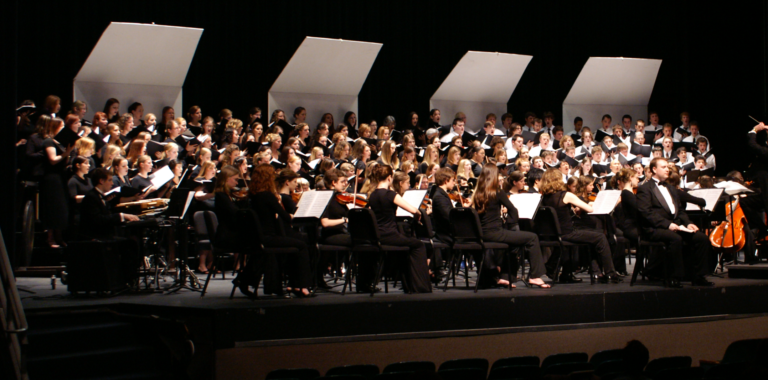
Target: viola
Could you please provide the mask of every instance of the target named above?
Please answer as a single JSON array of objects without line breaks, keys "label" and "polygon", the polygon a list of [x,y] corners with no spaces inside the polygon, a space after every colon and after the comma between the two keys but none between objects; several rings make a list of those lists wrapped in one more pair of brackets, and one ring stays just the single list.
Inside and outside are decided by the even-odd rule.
[{"label": "viola", "polygon": [[236,199],[241,200],[243,200],[247,198],[249,194],[249,188],[247,187],[233,187],[231,191],[231,196]]},{"label": "viola", "polygon": [[726,220],[716,227],[709,236],[710,242],[714,248],[726,253],[735,253],[741,250],[745,246],[744,221],[744,214],[737,199],[726,204]]},{"label": "viola", "polygon": [[337,193],[335,197],[338,202],[345,205],[351,204],[354,202],[355,207],[367,207],[367,200],[365,196],[361,194],[356,194],[348,193],[344,193]]},{"label": "viola", "polygon": [[292,194],[291,192],[291,197],[294,203],[298,203],[300,201],[301,197],[303,194],[303,192],[293,192]]}]

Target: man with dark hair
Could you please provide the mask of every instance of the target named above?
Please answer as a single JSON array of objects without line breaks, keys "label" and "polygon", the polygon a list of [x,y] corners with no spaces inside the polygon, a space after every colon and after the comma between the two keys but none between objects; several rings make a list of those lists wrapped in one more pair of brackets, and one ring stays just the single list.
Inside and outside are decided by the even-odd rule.
[{"label": "man with dark hair", "polygon": [[[690,221],[677,195],[677,191],[665,182],[669,176],[669,162],[663,158],[654,158],[649,165],[652,178],[638,188],[637,193],[638,215],[642,216],[640,221],[644,238],[654,242],[664,242],[666,247],[665,252],[661,253],[667,256],[667,264],[672,277],[669,286],[675,288],[681,288],[681,280],[687,276],[694,286],[713,286],[712,282],[707,281],[704,276],[708,273],[708,263],[713,252],[711,244],[707,236],[699,231],[698,227]],[[683,243],[687,243],[690,252],[686,255],[692,272],[686,273],[686,265],[684,261],[683,248]],[[652,271],[655,265],[651,263],[646,271]],[[649,259],[658,263],[659,257]]]},{"label": "man with dark hair", "polygon": [[682,141],[683,139],[691,134],[690,125],[691,120],[689,112],[682,112],[680,115],[680,120],[681,118],[682,125],[675,130],[673,137],[679,141]]},{"label": "man with dark hair", "polygon": [[604,114],[601,119],[602,126],[601,130],[607,134],[610,135],[612,134],[612,125],[611,127],[612,117],[608,114]]},{"label": "man with dark hair", "polygon": [[465,118],[456,117],[453,121],[451,127],[451,131],[440,138],[441,143],[450,143],[454,136],[461,136],[463,146],[468,146],[469,143],[474,140],[474,136],[466,132],[465,131]]},{"label": "man with dark hair", "polygon": [[525,115],[525,124],[522,128],[523,131],[532,131],[534,126],[534,122],[536,118],[536,114],[532,112],[527,112]]},{"label": "man with dark hair", "polygon": [[583,120],[582,118],[577,116],[574,120],[574,129],[570,134],[574,141],[575,142],[581,139],[581,130],[583,126]]},{"label": "man with dark hair", "polygon": [[553,123],[554,121],[554,115],[552,112],[548,111],[544,113],[543,118],[544,124],[543,128],[547,130],[548,133],[552,134],[552,130],[554,127]]},{"label": "man with dark hair", "polygon": [[630,115],[626,114],[622,117],[622,125],[623,131],[625,136],[632,136],[635,131],[632,127],[632,118]]},{"label": "man with dark hair", "polygon": [[512,123],[513,121],[513,117],[511,113],[504,113],[501,117],[501,121],[503,129],[505,136],[509,136],[511,132]]},{"label": "man with dark hair", "polygon": [[541,193],[539,188],[544,171],[541,169],[535,168],[531,168],[527,174],[527,178],[528,192],[531,193]]}]

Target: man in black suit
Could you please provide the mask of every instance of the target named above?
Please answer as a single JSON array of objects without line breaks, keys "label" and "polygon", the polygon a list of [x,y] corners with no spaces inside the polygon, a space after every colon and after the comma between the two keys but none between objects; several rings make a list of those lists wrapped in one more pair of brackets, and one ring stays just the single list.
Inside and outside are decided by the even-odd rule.
[{"label": "man in black suit", "polygon": [[[694,286],[710,286],[714,284],[704,278],[708,271],[707,263],[712,254],[712,247],[706,235],[698,231],[698,227],[690,221],[677,195],[677,191],[665,182],[669,174],[668,160],[661,158],[654,158],[650,164],[652,179],[638,187],[637,194],[638,214],[642,216],[641,221],[642,233],[645,238],[654,242],[664,242],[666,246],[667,261],[671,268],[671,287],[678,288],[682,287],[679,281],[688,275]],[[687,256],[690,270],[687,274],[683,256],[683,245],[684,241],[688,246],[690,251]]]},{"label": "man in black suit", "polygon": [[138,246],[135,240],[116,237],[115,227],[123,222],[138,221],[138,217],[134,215],[121,213],[112,213],[109,208],[109,198],[103,195],[112,188],[113,184],[110,173],[105,168],[98,168],[91,172],[91,179],[94,184],[94,188],[87,192],[81,204],[81,233],[89,238],[101,240],[108,244],[116,243],[120,246],[121,262],[121,271],[126,280],[134,279],[138,262]]},{"label": "man in black suit", "polygon": [[[440,241],[450,245],[454,242],[451,236],[451,226],[449,216],[451,211],[454,207],[452,200],[448,197],[448,192],[456,188],[456,174],[451,168],[441,168],[435,174],[435,187],[430,197],[432,204],[432,221],[436,238]],[[465,203],[459,206],[469,207],[472,202],[468,199],[464,199]],[[449,257],[442,257],[439,260],[435,258],[435,264],[439,264],[439,261],[452,259]],[[447,272],[447,268],[440,268],[442,278]]]},{"label": "man in black suit", "polygon": [[748,138],[747,144],[750,160],[750,165],[745,174],[748,179],[750,179],[759,187],[764,206],[768,211],[768,142],[766,141],[768,137],[766,130],[768,130],[768,126],[761,122],[746,134]]}]

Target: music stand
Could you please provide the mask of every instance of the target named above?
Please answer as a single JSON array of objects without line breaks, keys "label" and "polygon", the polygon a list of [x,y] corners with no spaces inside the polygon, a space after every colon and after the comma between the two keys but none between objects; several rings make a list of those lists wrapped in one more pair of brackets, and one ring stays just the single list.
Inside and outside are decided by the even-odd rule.
[{"label": "music stand", "polygon": [[179,247],[177,257],[177,265],[178,273],[174,283],[165,289],[164,294],[169,294],[174,293],[182,289],[187,289],[193,291],[202,291],[198,277],[189,269],[187,262],[188,252],[188,225],[186,215],[190,204],[194,197],[194,191],[186,189],[176,189],[172,194],[167,211],[167,219],[176,222],[177,238],[179,242]]}]

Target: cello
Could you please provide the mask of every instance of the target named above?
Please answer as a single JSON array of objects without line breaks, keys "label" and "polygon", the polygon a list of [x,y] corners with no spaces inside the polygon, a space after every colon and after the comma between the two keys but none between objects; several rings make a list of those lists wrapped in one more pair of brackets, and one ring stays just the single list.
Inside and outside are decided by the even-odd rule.
[{"label": "cello", "polygon": [[744,214],[741,208],[737,197],[735,200],[729,201],[726,205],[726,220],[714,228],[709,237],[710,242],[715,249],[727,253],[735,253],[741,250],[744,246],[746,241],[744,231]]}]

